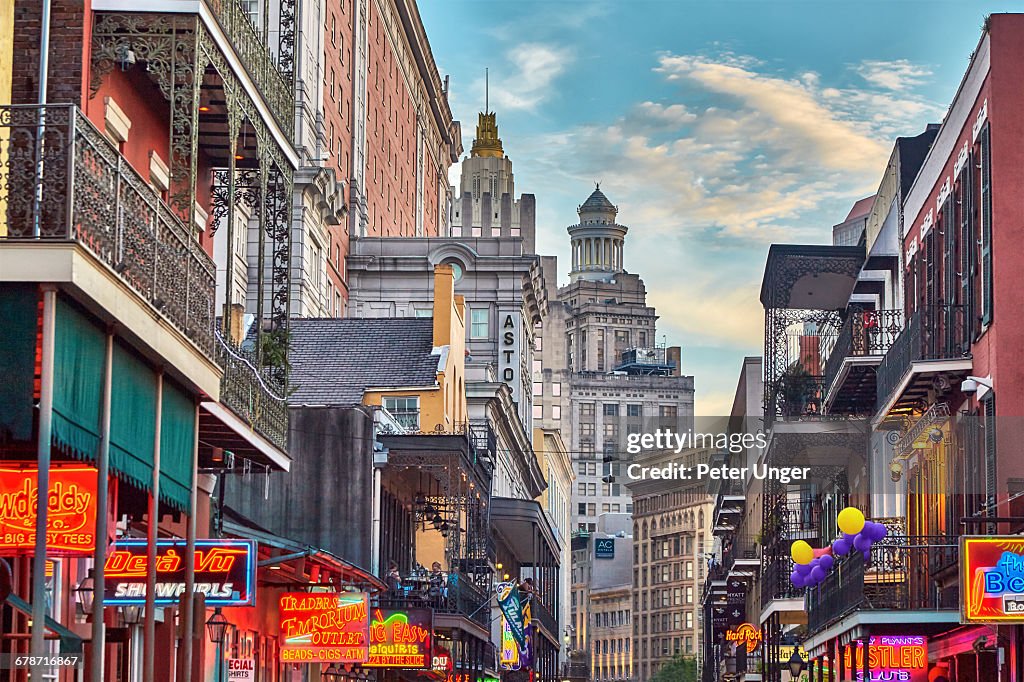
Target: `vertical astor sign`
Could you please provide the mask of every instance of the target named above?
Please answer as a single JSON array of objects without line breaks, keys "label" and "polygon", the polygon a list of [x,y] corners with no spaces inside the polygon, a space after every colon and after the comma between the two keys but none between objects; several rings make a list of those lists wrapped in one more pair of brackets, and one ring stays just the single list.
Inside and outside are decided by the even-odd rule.
[{"label": "vertical astor sign", "polygon": [[303,593],[284,593],[279,600],[280,634],[282,646],[280,658],[282,662],[297,663],[366,663],[369,659],[369,629],[370,621],[368,594],[363,592],[341,593]]},{"label": "vertical astor sign", "polygon": [[[49,492],[47,496],[47,536],[46,543],[48,555],[67,555],[90,554],[95,550],[95,538],[97,469],[82,465],[53,465],[49,473]],[[28,464],[6,463],[0,470],[0,557],[31,553],[34,549],[38,494],[38,468]]]},{"label": "vertical astor sign", "polygon": [[511,390],[513,401],[518,404],[521,400],[522,378],[522,333],[521,312],[499,311],[498,366],[501,380],[508,385]]}]

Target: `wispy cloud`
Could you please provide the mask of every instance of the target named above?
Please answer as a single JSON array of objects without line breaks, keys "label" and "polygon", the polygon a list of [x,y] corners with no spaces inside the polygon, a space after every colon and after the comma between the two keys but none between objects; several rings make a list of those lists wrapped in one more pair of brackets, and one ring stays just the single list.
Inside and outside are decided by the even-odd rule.
[{"label": "wispy cloud", "polygon": [[880,60],[865,60],[856,67],[856,72],[870,84],[887,89],[897,91],[902,91],[914,88],[926,83],[932,72],[928,67],[913,63],[905,59],[888,61]]},{"label": "wispy cloud", "polygon": [[[558,91],[553,84],[559,76],[564,73],[573,60],[573,53],[569,48],[534,42],[516,44],[505,53],[505,64],[491,70],[489,95],[492,108],[507,112],[518,110],[532,111]],[[481,77],[474,82],[473,89],[482,105],[484,101],[485,79]]]}]

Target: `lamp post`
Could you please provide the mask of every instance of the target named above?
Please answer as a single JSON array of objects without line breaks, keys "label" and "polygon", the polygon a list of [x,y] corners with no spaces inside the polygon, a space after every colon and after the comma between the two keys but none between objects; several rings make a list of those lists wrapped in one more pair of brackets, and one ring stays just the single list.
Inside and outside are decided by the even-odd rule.
[{"label": "lamp post", "polygon": [[219,606],[210,618],[205,624],[210,641],[216,645],[216,654],[215,677],[216,682],[220,682],[222,675],[221,671],[223,654],[222,646],[226,638],[227,630],[230,625],[229,621],[224,617]]},{"label": "lamp post", "polygon": [[94,591],[94,580],[91,570],[87,576],[83,578],[74,590],[78,602],[81,608],[82,614],[88,617],[93,615],[95,594]]},{"label": "lamp post", "polygon": [[789,667],[791,674],[793,680],[798,679],[803,671],[804,667],[806,663],[799,653],[798,648],[794,646],[792,654],[788,662]]}]

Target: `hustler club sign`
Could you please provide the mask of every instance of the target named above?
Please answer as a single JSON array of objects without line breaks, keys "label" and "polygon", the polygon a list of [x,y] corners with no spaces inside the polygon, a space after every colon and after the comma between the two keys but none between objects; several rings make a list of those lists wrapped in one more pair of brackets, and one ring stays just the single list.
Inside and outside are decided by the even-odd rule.
[{"label": "hustler club sign", "polygon": [[[48,555],[69,555],[92,554],[95,548],[96,498],[97,472],[95,468],[81,465],[54,465],[49,472],[49,491],[47,497],[47,531],[46,546]],[[0,555],[9,556],[33,552],[35,543],[38,497],[38,469],[27,464],[0,467]]]},{"label": "hustler club sign", "polygon": [[1024,622],[1024,536],[1002,536],[998,537],[962,537],[960,550],[961,582],[961,622],[986,623]]},{"label": "hustler club sign", "polygon": [[[257,549],[255,541],[231,539],[197,540],[195,544],[195,593],[204,593],[207,606],[246,606],[255,604],[255,584]],[[145,602],[147,577],[147,544],[145,540],[121,540],[116,543],[105,563],[105,600],[108,605],[140,604]],[[185,590],[186,568],[186,541],[178,539],[163,539],[157,541],[156,568],[156,605],[176,604]]]},{"label": "hustler club sign", "polygon": [[337,593],[303,593],[284,593],[279,600],[280,634],[282,642],[281,657],[282,662],[303,663],[366,663],[369,658],[369,613],[368,594],[363,592]]},{"label": "hustler club sign", "polygon": [[431,668],[432,638],[432,611],[428,609],[416,609],[398,610],[373,608],[370,630],[370,648],[367,666],[412,669],[427,669]]}]

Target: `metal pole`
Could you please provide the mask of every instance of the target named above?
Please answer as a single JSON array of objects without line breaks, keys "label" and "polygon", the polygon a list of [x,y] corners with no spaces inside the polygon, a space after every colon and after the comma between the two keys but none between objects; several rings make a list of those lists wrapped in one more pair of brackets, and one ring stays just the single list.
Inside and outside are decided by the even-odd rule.
[{"label": "metal pole", "polygon": [[195,579],[195,556],[197,495],[199,428],[199,406],[197,403],[195,411],[195,424],[194,433],[192,479],[190,493],[190,509],[187,522],[186,537],[186,577],[183,622],[183,682],[191,682],[192,677],[195,609],[194,589]]},{"label": "metal pole", "polygon": [[89,676],[90,682],[103,682],[105,663],[105,641],[104,602],[105,564],[107,547],[108,489],[108,468],[109,462],[112,389],[112,367],[114,336],[109,329],[106,338],[106,344],[102,401],[101,441],[97,461],[97,513],[95,529],[95,556],[93,576],[94,588],[94,605],[92,619],[92,643],[93,651]]},{"label": "metal pole", "polygon": [[47,92],[48,88],[48,67],[51,0],[43,0],[42,5],[40,47],[38,97],[39,105],[39,120],[37,128],[36,145],[36,179],[38,183],[34,188],[33,225],[33,236],[37,238],[41,237],[41,217],[42,191],[43,151],[42,146],[45,129]]},{"label": "metal pole", "polygon": [[[42,657],[48,652],[45,640],[46,596],[46,543],[48,512],[49,475],[52,432],[54,369],[56,310],[57,292],[55,284],[42,284],[43,302],[40,403],[39,408],[39,428],[37,448],[37,496],[36,531],[32,570],[32,595],[31,655],[35,657]],[[44,671],[43,666],[33,666],[32,671],[32,680],[39,680]]]},{"label": "metal pole", "polygon": [[149,497],[147,531],[147,580],[144,621],[143,664],[143,679],[147,681],[155,680],[155,668],[156,652],[155,648],[156,572],[157,545],[159,516],[159,494],[162,415],[163,369],[157,372],[157,385],[152,487]]},{"label": "metal pole", "polygon": [[371,534],[371,555],[370,559],[371,573],[375,576],[380,576],[380,543],[381,509],[382,468],[378,466],[374,466],[373,475],[373,502]]}]

